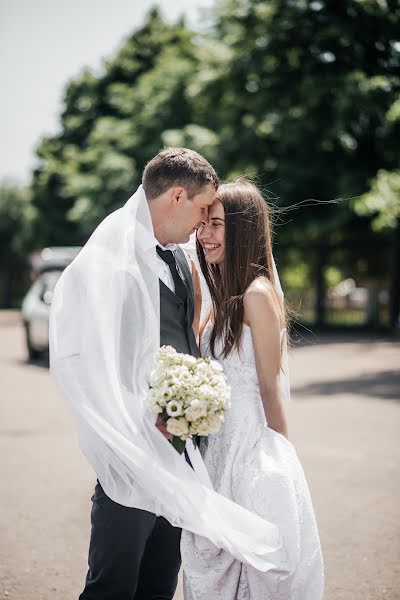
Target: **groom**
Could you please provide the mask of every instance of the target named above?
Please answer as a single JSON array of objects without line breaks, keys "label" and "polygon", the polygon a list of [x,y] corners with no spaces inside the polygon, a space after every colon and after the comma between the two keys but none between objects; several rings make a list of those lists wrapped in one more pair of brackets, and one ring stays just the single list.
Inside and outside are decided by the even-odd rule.
[{"label": "groom", "polygon": [[[154,231],[154,244],[159,258],[158,263],[160,299],[160,345],[172,345],[178,351],[198,356],[199,352],[192,327],[194,315],[194,297],[192,275],[186,256],[175,244],[187,242],[190,235],[207,215],[208,208],[213,202],[218,179],[214,169],[202,156],[191,150],[183,148],[167,148],[155,156],[145,167],[142,182],[148,204]],[[174,527],[163,518],[143,510],[123,506],[111,500],[97,482],[92,500],[91,533],[88,563],[89,567],[84,590],[80,596],[80,600],[171,600],[175,593],[180,565],[180,544],[181,530]],[[166,437],[170,436],[159,419],[156,424]]]}]

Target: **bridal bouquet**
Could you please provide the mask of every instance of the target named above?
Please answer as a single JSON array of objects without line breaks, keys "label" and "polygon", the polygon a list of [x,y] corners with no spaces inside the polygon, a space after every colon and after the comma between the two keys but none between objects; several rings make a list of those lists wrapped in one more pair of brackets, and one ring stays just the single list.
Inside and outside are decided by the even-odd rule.
[{"label": "bridal bouquet", "polygon": [[190,355],[179,353],[171,346],[162,346],[155,357],[155,367],[150,376],[149,386],[149,400],[151,410],[161,414],[168,431],[172,436],[172,443],[175,449],[180,453],[184,452],[186,440],[190,437],[196,443],[195,435],[206,436],[217,433],[224,420],[224,411],[230,407],[230,390],[221,366],[218,362],[210,358],[196,358]]}]

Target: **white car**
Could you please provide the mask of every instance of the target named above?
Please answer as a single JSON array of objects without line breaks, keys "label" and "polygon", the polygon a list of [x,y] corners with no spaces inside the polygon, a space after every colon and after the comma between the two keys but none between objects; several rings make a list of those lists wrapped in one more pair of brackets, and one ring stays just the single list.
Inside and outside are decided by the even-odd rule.
[{"label": "white car", "polygon": [[64,268],[71,263],[79,251],[81,247],[49,247],[31,257],[32,270],[35,278],[22,303],[22,315],[26,336],[26,342],[29,360],[35,360],[48,353],[49,337],[49,314],[55,286]]}]

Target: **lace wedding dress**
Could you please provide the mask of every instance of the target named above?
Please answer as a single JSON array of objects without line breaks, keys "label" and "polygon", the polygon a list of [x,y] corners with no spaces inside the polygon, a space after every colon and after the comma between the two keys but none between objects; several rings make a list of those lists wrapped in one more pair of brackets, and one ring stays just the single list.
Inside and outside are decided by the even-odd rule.
[{"label": "lace wedding dress", "polygon": [[[302,468],[293,445],[283,436],[267,427],[264,411],[259,391],[251,333],[251,329],[244,325],[240,352],[234,351],[225,359],[219,360],[224,369],[231,387],[231,408],[226,414],[226,419],[218,434],[211,436],[203,453],[203,458],[213,485],[217,491],[253,512],[264,517],[279,527],[282,537],[285,567],[290,569],[289,577],[279,568],[264,573],[238,561],[225,551],[217,548],[205,538],[186,531],[182,532],[181,550],[184,573],[184,600],[321,600],[323,596],[323,564],[317,527],[309,491]],[[210,355],[208,345],[211,328],[209,323],[203,334],[202,345],[202,355]],[[215,350],[218,356],[218,343]]]}]

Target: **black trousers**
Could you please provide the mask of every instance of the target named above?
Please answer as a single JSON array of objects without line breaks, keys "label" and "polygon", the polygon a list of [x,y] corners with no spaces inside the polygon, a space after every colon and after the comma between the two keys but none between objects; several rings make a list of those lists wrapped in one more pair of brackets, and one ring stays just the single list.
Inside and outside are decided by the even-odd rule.
[{"label": "black trousers", "polygon": [[174,527],[163,518],[143,510],[125,507],[114,502],[106,495],[98,482],[92,499],[91,534],[88,563],[89,567],[84,590],[78,600],[172,600],[176,589],[181,561],[180,554],[180,545],[181,529]]}]

